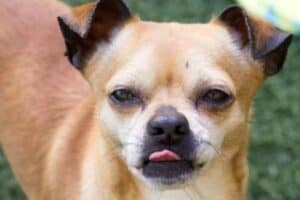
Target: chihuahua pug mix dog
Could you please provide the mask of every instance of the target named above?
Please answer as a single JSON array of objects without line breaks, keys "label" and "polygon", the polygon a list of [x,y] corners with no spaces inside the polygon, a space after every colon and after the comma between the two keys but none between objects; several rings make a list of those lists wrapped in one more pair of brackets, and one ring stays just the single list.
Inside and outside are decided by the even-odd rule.
[{"label": "chihuahua pug mix dog", "polygon": [[[247,154],[252,101],[257,90],[268,77],[277,73],[282,69],[292,36],[259,19],[248,16],[242,8],[235,6],[227,8],[217,17],[206,24],[190,24],[146,22],[131,14],[127,6],[120,0],[100,0],[93,3],[74,8],[68,15],[58,18],[59,24],[67,50],[66,55],[71,63],[82,73],[92,89],[92,96],[78,83],[86,84],[76,79],[74,74],[65,73],[70,85],[60,85],[59,88],[71,88],[74,79],[74,87],[82,97],[77,106],[65,113],[47,138],[34,140],[36,146],[42,149],[43,153],[33,151],[30,146],[22,148],[23,154],[44,155],[36,156],[36,160],[22,159],[27,168],[22,168],[20,156],[13,149],[15,138],[7,134],[2,136],[1,140],[12,166],[29,198],[35,200],[143,200],[166,199],[179,200],[192,199],[215,200],[246,200],[248,176]],[[35,182],[22,171],[33,169],[40,168]],[[40,138],[37,133],[28,131],[27,138]],[[47,104],[58,107],[62,100]],[[70,93],[66,93],[64,99],[68,102]],[[64,76],[65,71],[61,68],[60,77]],[[52,43],[49,39],[50,48],[54,48]],[[34,110],[35,105],[27,105]],[[53,110],[49,115],[56,116]]]}]

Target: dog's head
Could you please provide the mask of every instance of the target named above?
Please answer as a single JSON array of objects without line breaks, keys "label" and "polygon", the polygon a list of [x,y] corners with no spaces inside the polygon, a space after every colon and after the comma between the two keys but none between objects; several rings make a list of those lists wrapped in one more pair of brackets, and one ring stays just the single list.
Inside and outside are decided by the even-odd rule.
[{"label": "dog's head", "polygon": [[102,0],[74,9],[72,16],[59,18],[60,26],[66,42],[68,58],[73,65],[80,69],[90,84],[97,98],[97,117],[105,133],[110,135],[115,145],[121,149],[121,156],[133,173],[148,183],[163,186],[176,186],[187,182],[205,167],[209,168],[209,163],[217,157],[219,151],[238,152],[240,147],[245,144],[246,131],[249,120],[252,99],[262,82],[269,76],[281,71],[292,36],[275,28],[269,24],[249,16],[239,7],[233,6],[223,11],[221,15],[207,24],[188,24],[144,22],[132,15],[126,5],[120,0]]}]

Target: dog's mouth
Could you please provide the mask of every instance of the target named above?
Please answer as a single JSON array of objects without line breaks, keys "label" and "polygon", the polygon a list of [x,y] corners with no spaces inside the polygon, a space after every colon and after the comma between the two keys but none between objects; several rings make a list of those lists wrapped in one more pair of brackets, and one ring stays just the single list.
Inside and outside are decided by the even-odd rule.
[{"label": "dog's mouth", "polygon": [[145,159],[144,164],[142,169],[143,175],[147,178],[153,179],[161,184],[166,185],[172,185],[177,184],[184,183],[191,178],[195,169],[194,161],[182,158],[181,156],[174,152],[170,150],[165,149],[165,150],[154,152],[149,155],[147,159]]}]

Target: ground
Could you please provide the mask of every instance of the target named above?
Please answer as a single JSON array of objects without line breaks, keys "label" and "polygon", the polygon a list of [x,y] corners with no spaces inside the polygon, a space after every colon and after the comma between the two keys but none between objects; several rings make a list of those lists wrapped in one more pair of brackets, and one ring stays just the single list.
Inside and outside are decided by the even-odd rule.
[{"label": "ground", "polygon": [[[300,200],[300,134],[298,127],[300,124],[300,88],[300,67],[300,37],[295,39],[290,51],[287,62],[283,71],[277,76],[270,78],[258,94],[254,103],[255,109],[251,139],[251,148],[249,157],[251,173],[251,179],[249,195],[249,200]],[[131,10],[140,15],[144,19],[149,20],[170,21],[193,22],[205,22],[212,16],[217,15],[226,5],[233,4],[234,0],[146,0],[128,0]],[[3,154],[0,154],[0,200],[24,200],[25,198],[12,175]],[[64,0],[68,3],[75,5],[75,4],[85,2],[85,0]]]}]

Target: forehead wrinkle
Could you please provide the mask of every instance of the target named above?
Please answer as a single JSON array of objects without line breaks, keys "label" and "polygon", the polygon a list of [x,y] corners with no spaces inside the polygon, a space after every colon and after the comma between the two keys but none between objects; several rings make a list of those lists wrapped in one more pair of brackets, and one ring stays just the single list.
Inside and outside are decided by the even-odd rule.
[{"label": "forehead wrinkle", "polygon": [[91,55],[86,66],[83,71],[84,75],[89,81],[93,82],[93,87],[99,88],[99,87],[103,88],[101,90],[105,91],[105,87],[114,74],[123,67],[124,63],[128,62],[130,60],[131,56],[136,50],[139,46],[135,39],[138,38],[137,32],[135,32],[132,25],[136,23],[134,20],[129,22],[121,29],[118,28],[113,31],[112,36],[110,42],[101,43],[97,46],[97,50]]},{"label": "forehead wrinkle", "polygon": [[[203,25],[189,25],[172,23],[170,24],[159,24],[148,22],[141,22],[137,23],[131,23],[135,26],[128,25],[125,31],[116,36],[114,43],[121,45],[111,45],[110,52],[115,49],[120,56],[115,56],[112,52],[113,58],[106,57],[103,61],[107,61],[111,68],[111,63],[117,68],[115,74],[121,77],[114,77],[110,80],[116,79],[115,83],[121,83],[136,86],[150,90],[154,87],[158,87],[163,86],[170,87],[175,84],[181,86],[186,79],[191,79],[195,76],[197,77],[202,76],[195,73],[190,73],[194,70],[186,70],[185,65],[188,61],[191,69],[217,65],[213,62],[223,49],[222,44],[227,39],[220,36],[224,31],[219,27]],[[198,58],[197,62],[193,63],[187,55],[186,51],[192,48],[198,48],[202,48],[192,59]],[[117,62],[115,59],[123,59]],[[128,50],[125,49],[127,45]],[[96,60],[103,60],[98,58]]]},{"label": "forehead wrinkle", "polygon": [[[185,70],[190,74],[191,77],[199,78],[203,77],[197,70],[201,71],[202,70],[209,70],[213,67],[220,71],[223,71],[228,80],[232,82],[234,77],[231,77],[237,75],[231,73],[232,69],[239,67],[238,65],[243,65],[246,63],[244,62],[245,58],[241,55],[241,50],[233,45],[232,39],[228,33],[225,30],[221,29],[215,33],[211,35],[206,35],[205,38],[201,38],[198,42],[197,47],[189,51],[188,51],[186,60],[188,61],[190,66],[189,70]],[[214,76],[211,76],[213,81]]]},{"label": "forehead wrinkle", "polygon": [[[219,55],[216,60],[216,65],[223,69],[231,79],[235,86],[237,92],[245,92],[250,94],[254,94],[256,90],[259,86],[263,80],[263,75],[262,68],[258,65],[253,63],[252,59],[252,55],[248,49],[240,49],[240,47],[236,45],[232,45],[235,43],[229,33],[225,33],[222,39],[222,46],[223,46],[220,50]],[[251,87],[248,86],[251,81]],[[262,73],[256,73],[260,71]]]},{"label": "forehead wrinkle", "polygon": [[[192,48],[202,48],[196,57],[203,58],[201,63],[211,63],[216,58],[218,49],[222,49],[222,43],[218,40],[221,40],[220,34],[212,34],[211,35],[212,31],[216,31],[220,29],[220,27],[212,27],[205,25],[190,25],[173,23],[161,25],[150,22],[145,23],[147,24],[142,24],[146,27],[145,30],[145,35],[143,36],[145,40],[152,43],[158,47],[160,54],[160,61],[163,65],[159,72],[161,75],[159,80],[159,84],[170,87],[175,84],[180,87],[184,78],[184,74],[188,73],[185,66],[188,61],[189,63],[189,58],[186,58],[186,51]],[[193,66],[199,67],[203,64],[197,64]]]},{"label": "forehead wrinkle", "polygon": [[128,28],[121,29],[123,30],[118,29],[114,30],[111,37],[112,37],[111,41],[109,42],[100,43],[97,47],[96,49],[98,49],[93,54],[89,60],[88,66],[89,65],[96,65],[92,63],[97,63],[98,69],[99,67],[102,71],[104,69],[103,68],[108,66],[108,64],[110,64],[113,57],[116,58],[116,55],[119,51],[121,48],[123,53],[128,51],[124,45],[124,44],[129,42],[130,38],[132,38],[133,32],[132,30]]},{"label": "forehead wrinkle", "polygon": [[114,75],[108,85],[108,89],[116,85],[135,86],[140,88],[138,89],[149,89],[154,83],[155,75],[153,67],[155,67],[157,60],[156,62],[155,50],[152,45],[148,44],[144,44],[144,45],[137,49],[136,53],[131,56],[131,58],[128,63],[125,63],[117,72],[115,76]]},{"label": "forehead wrinkle", "polygon": [[224,85],[228,87],[235,93],[235,87],[229,74],[220,66],[219,66],[217,61],[219,58],[221,56],[216,53],[212,53],[215,55],[212,55],[204,49],[198,48],[199,49],[189,50],[187,58],[190,66],[188,70],[186,70],[185,77],[185,83],[186,91],[191,94],[197,89],[204,87],[208,85]]}]

